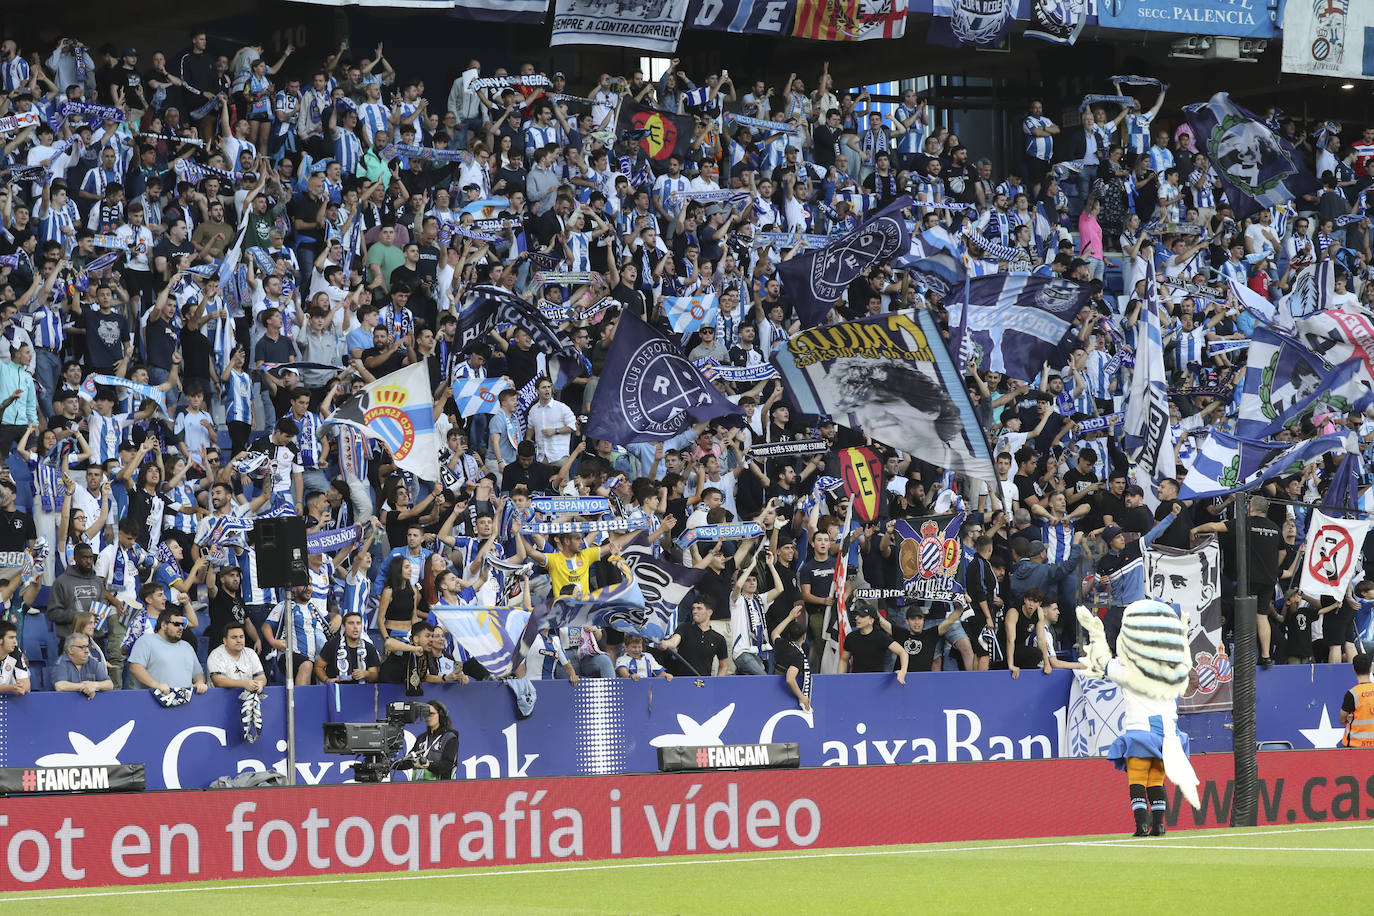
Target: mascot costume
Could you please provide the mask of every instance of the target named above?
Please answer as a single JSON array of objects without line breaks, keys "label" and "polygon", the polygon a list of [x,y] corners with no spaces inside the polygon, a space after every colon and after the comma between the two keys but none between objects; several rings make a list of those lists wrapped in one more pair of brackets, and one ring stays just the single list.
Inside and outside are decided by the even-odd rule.
[{"label": "mascot costume", "polygon": [[1165,833],[1166,796],[1163,783],[1166,775],[1176,785],[1194,808],[1198,808],[1198,779],[1188,759],[1188,736],[1177,729],[1177,700],[1191,692],[1192,666],[1185,625],[1175,609],[1153,598],[1135,601],[1125,608],[1115,658],[1108,647],[1102,621],[1084,607],[1077,607],[1077,617],[1089,640],[1082,660],[1090,676],[1110,679],[1122,688],[1124,700],[1124,731],[1109,748],[1106,757],[1128,774],[1131,803],[1136,825],[1134,837],[1161,836]]}]

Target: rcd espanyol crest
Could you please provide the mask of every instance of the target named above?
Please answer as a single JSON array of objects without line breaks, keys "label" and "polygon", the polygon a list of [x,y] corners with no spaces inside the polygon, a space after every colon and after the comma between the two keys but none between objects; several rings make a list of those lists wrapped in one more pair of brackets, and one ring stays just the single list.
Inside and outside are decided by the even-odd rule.
[{"label": "rcd espanyol crest", "polygon": [[836,301],[845,294],[850,284],[875,263],[890,258],[900,247],[903,229],[900,216],[886,215],[871,220],[851,235],[843,237],[821,251],[813,261],[810,281],[813,295],[820,301]]},{"label": "rcd espanyol crest", "polygon": [[1014,14],[1015,5],[1004,0],[951,0],[950,28],[952,32],[961,43],[986,46],[996,44],[1003,33],[1006,21]]},{"label": "rcd espanyol crest", "polygon": [[684,411],[711,400],[710,394],[702,389],[700,378],[688,361],[677,352],[670,341],[659,339],[651,339],[638,348],[630,358],[624,379],[625,387],[620,399],[620,409],[627,424],[636,431],[670,435],[680,431],[684,424],[681,415]]}]

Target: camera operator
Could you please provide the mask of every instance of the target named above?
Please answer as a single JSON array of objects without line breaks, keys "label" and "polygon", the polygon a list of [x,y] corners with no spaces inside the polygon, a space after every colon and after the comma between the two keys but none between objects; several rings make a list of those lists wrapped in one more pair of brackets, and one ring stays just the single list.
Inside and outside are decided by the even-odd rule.
[{"label": "camera operator", "polygon": [[453,727],[447,710],[441,702],[428,701],[429,710],[425,718],[427,731],[417,739],[410,753],[395,763],[392,769],[403,770],[416,770],[413,779],[426,780],[443,780],[452,779],[456,767],[459,744],[459,735]]}]

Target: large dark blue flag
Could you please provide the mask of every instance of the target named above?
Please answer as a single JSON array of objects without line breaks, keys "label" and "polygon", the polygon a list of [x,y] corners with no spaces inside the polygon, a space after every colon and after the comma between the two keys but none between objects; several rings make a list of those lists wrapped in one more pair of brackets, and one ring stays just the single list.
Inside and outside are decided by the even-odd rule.
[{"label": "large dark blue flag", "polygon": [[1226,92],[1218,92],[1207,102],[1184,107],[1184,112],[1198,143],[1204,147],[1224,186],[1224,193],[1239,219],[1318,190],[1318,183],[1292,145],[1276,134],[1252,112],[1233,103]]},{"label": "large dark blue flag", "polygon": [[906,253],[910,247],[910,234],[901,211],[913,205],[913,201],[905,195],[823,249],[808,252],[778,265],[786,291],[795,307],[797,315],[803,327],[812,327],[820,323],[835,304],[846,296],[849,285],[876,265],[885,263],[900,253]]},{"label": "large dark blue flag", "polygon": [[966,303],[963,288],[956,288],[947,304],[951,334],[951,352],[964,364],[971,359],[977,360],[980,369],[1000,372],[1022,381],[1035,379],[1044,362],[1060,343],[1070,328],[1070,323],[1083,307],[1090,304],[1091,293],[1088,285],[1070,280],[1022,274],[998,273],[970,279]]},{"label": "large dark blue flag", "polygon": [[585,428],[587,435],[619,444],[669,440],[692,425],[722,416],[743,414],[740,408],[721,395],[672,340],[634,315],[625,311],[619,320],[603,374],[598,382]]}]

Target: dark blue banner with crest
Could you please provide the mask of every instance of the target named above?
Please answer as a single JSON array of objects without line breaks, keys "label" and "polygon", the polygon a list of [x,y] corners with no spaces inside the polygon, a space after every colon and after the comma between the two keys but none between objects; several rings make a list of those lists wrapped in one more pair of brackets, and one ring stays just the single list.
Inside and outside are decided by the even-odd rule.
[{"label": "dark blue banner with crest", "polygon": [[813,327],[822,322],[833,306],[847,295],[849,285],[876,265],[887,262],[899,253],[906,253],[910,247],[910,234],[901,210],[913,206],[912,198],[903,196],[845,235],[823,248],[803,254],[778,266],[787,292],[803,327]]},{"label": "dark blue banner with crest", "polygon": [[594,394],[585,429],[587,435],[621,444],[669,440],[694,424],[722,416],[742,414],[742,410],[720,394],[672,340],[627,311],[620,318],[603,373]]},{"label": "dark blue banner with crest", "polygon": [[970,279],[966,304],[963,289],[956,289],[951,300],[947,302],[951,332],[951,351],[962,363],[976,358],[980,369],[1001,372],[1024,382],[1036,378],[1044,362],[1061,342],[1073,319],[1083,307],[1090,304],[1091,293],[1089,285],[1070,280],[1021,274],[998,273]]}]

